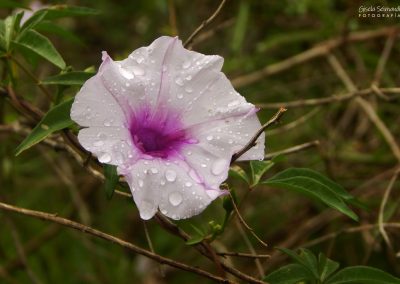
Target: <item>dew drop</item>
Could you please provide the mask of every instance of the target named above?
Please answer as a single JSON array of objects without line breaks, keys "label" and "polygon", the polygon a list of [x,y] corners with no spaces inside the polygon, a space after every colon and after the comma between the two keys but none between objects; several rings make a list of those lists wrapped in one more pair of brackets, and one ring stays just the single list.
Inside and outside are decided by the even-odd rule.
[{"label": "dew drop", "polygon": [[140,179],[139,178],[138,183],[139,187],[143,187],[144,183],[144,181]]},{"label": "dew drop", "polygon": [[192,169],[189,171],[189,175],[195,182],[200,183],[201,183],[201,180],[197,173]]},{"label": "dew drop", "polygon": [[111,155],[107,153],[105,153],[98,157],[99,162],[104,163],[109,163],[111,160]]},{"label": "dew drop", "polygon": [[92,144],[96,147],[99,147],[104,145],[104,142],[100,140],[98,141],[96,141]]},{"label": "dew drop", "polygon": [[227,163],[226,160],[222,159],[219,159],[215,161],[212,166],[211,171],[214,175],[218,175],[222,174],[227,167]]},{"label": "dew drop", "polygon": [[142,219],[147,220],[151,218],[154,214],[154,207],[151,202],[146,201],[142,201],[139,208],[139,212]]},{"label": "dew drop", "polygon": [[160,183],[162,186],[166,184],[165,180],[162,179],[161,178]]},{"label": "dew drop", "polygon": [[133,74],[137,76],[141,76],[145,74],[145,71],[141,68],[137,66],[132,66],[131,68],[133,72]]},{"label": "dew drop", "polygon": [[202,165],[201,163],[201,167],[206,168],[207,166],[207,165],[203,163]]},{"label": "dew drop", "polygon": [[173,206],[177,206],[182,203],[183,199],[182,195],[180,194],[182,193],[177,192],[173,192],[169,194],[169,201]]},{"label": "dew drop", "polygon": [[190,182],[186,182],[185,185],[187,187],[191,187],[192,185],[192,183]]},{"label": "dew drop", "polygon": [[193,91],[193,89],[189,87],[186,87],[185,90],[187,93],[192,93]]},{"label": "dew drop", "polygon": [[205,138],[209,141],[213,140],[213,136],[211,135],[210,135]]},{"label": "dew drop", "polygon": [[119,70],[122,76],[129,80],[134,78],[134,75],[132,73],[125,69],[121,67],[119,67]]},{"label": "dew drop", "polygon": [[182,68],[185,69],[189,68],[191,66],[191,62],[190,61],[186,61],[182,64]]},{"label": "dew drop", "polygon": [[178,77],[175,79],[175,83],[180,86],[183,86],[184,84],[184,82],[182,78]]},{"label": "dew drop", "polygon": [[185,79],[188,81],[190,81],[192,78],[191,74],[190,76],[189,74]]},{"label": "dew drop", "polygon": [[168,180],[166,181],[173,182],[176,180],[176,176],[177,176],[176,172],[172,170],[167,170],[165,173],[165,178]]},{"label": "dew drop", "polygon": [[150,169],[153,174],[157,174],[158,173],[158,169],[156,168],[152,168]]},{"label": "dew drop", "polygon": [[178,95],[177,93],[177,98],[180,99],[181,99],[183,98],[183,94],[179,93]]}]

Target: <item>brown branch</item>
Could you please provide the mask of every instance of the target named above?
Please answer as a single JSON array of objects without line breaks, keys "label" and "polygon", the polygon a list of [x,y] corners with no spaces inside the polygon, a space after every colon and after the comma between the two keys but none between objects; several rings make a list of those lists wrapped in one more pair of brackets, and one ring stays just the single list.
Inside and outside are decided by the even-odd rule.
[{"label": "brown branch", "polygon": [[346,94],[340,95],[335,95],[328,97],[324,98],[312,99],[300,100],[288,102],[266,103],[255,104],[258,107],[264,109],[275,109],[278,107],[293,108],[297,107],[316,106],[323,105],[350,100],[359,96],[363,96],[368,95],[372,93],[372,88],[368,88],[363,90],[350,92]]},{"label": "brown branch", "polygon": [[152,259],[160,263],[165,264],[183,270],[197,274],[219,283],[233,283],[232,281],[216,276],[208,272],[198,268],[190,266],[185,264],[153,253],[116,237],[90,227],[65,218],[59,217],[55,214],[51,214],[39,211],[22,208],[0,202],[0,209],[13,212],[51,222],[80,231],[99,238],[103,239],[112,243],[117,244],[134,252]]},{"label": "brown branch", "polygon": [[253,147],[257,144],[256,143],[257,139],[261,136],[268,127],[278,122],[283,115],[283,114],[288,110],[282,107],[281,107],[276,114],[263,125],[249,141],[244,147],[233,155],[230,163],[232,164],[233,163],[239,158]]},{"label": "brown branch", "polygon": [[279,155],[283,155],[296,153],[313,147],[318,147],[320,144],[319,140],[316,140],[308,142],[298,145],[282,150],[270,153],[265,155],[265,159],[268,160],[269,160]]},{"label": "brown branch", "polygon": [[393,247],[389,238],[389,237],[386,232],[383,223],[384,225],[384,219],[385,207],[395,182],[400,174],[400,168],[398,168],[395,172],[390,181],[385,191],[380,205],[378,217],[378,227],[381,234],[388,247],[393,250]]},{"label": "brown branch", "polygon": [[388,38],[387,39],[383,50],[380,58],[377,65],[375,72],[373,82],[370,84],[373,85],[379,86],[384,69],[388,60],[394,44],[398,31],[399,30],[394,30],[393,33],[389,34]]},{"label": "brown branch", "polygon": [[[361,108],[367,116],[376,127],[381,134],[391,150],[396,159],[400,162],[400,149],[394,137],[384,122],[380,118],[370,103],[366,100],[360,97],[356,97],[355,101]],[[327,57],[329,62],[331,66],[348,90],[350,92],[356,92],[358,91],[356,86],[353,82],[336,57],[332,54],[328,54]]]},{"label": "brown branch", "polygon": [[193,32],[185,42],[184,45],[184,47],[188,47],[192,42],[197,35],[208,25],[216,18],[221,11],[225,4],[227,0],[222,0],[221,2],[215,11],[207,20],[203,21],[201,25]]},{"label": "brown branch", "polygon": [[272,257],[270,255],[260,254],[251,254],[247,253],[233,252],[217,252],[217,254],[224,257],[227,256],[240,257],[247,258],[251,258],[268,259]]},{"label": "brown branch", "polygon": [[232,80],[232,83],[235,88],[241,88],[261,80],[268,76],[276,74],[289,69],[292,67],[299,65],[312,59],[326,55],[331,50],[340,46],[345,43],[352,42],[358,42],[388,35],[398,30],[397,26],[391,26],[375,30],[363,31],[350,33],[345,37],[337,37],[323,42],[310,49],[293,56],[274,64],[269,65],[261,69],[248,74],[237,77]]}]

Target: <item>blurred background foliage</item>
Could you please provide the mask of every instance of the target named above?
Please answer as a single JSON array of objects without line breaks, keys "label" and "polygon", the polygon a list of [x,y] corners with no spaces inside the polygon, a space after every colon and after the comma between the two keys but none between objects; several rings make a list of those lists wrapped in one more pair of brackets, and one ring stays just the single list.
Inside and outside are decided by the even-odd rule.
[{"label": "blurred background foliage", "polygon": [[[368,206],[368,210],[356,210],[361,219],[358,223],[298,194],[263,186],[249,190],[248,185],[233,176],[228,181],[240,199],[247,196],[240,208],[243,216],[258,235],[271,246],[265,249],[250,235],[243,236],[233,221],[213,244],[221,251],[249,252],[248,240],[259,253],[273,254],[271,259],[261,261],[267,273],[288,262],[288,258],[272,247],[277,246],[294,249],[320,237],[349,228],[376,223],[381,200],[397,161],[377,130],[360,110],[350,111],[352,104],[347,101],[315,107],[289,108],[280,126],[267,132],[267,154],[310,141],[319,140],[319,146],[281,157],[265,177],[292,166],[309,167],[324,173],[350,191]],[[225,58],[224,72],[233,79],[302,52],[325,40],[361,30],[372,30],[398,24],[400,18],[358,18],[359,6],[381,5],[396,6],[398,1],[333,1],[294,0],[270,1],[230,0],[219,16],[198,38],[193,47],[197,51],[207,54],[218,54]],[[204,280],[195,275],[171,269],[106,242],[88,237],[80,233],[26,217],[0,213],[1,224],[0,243],[0,265],[16,283],[32,283],[32,274],[41,283],[197,283]],[[40,144],[15,157],[13,152],[25,136],[0,131],[1,171],[1,199],[20,206],[59,214],[79,221],[145,247],[149,246],[144,227],[132,200],[116,195],[108,201],[101,182],[92,177],[67,155]],[[210,15],[219,2],[212,0],[137,0],[133,1],[79,0],[73,1],[47,1],[42,4],[64,4],[90,7],[98,11],[97,15],[56,19],[57,28],[44,24],[36,29],[49,37],[72,70],[95,70],[101,62],[101,51],[105,50],[115,59],[122,59],[138,47],[147,45],[160,35],[176,35],[185,40],[200,23]],[[323,56],[237,89],[252,103],[268,103],[328,97],[346,90]],[[363,264],[377,267],[400,276],[400,230],[387,229],[394,248],[388,248],[376,228],[352,233],[343,233],[310,246],[311,251],[321,252],[345,266]],[[334,52],[359,88],[369,87],[386,41],[385,36],[359,42],[344,44]],[[152,220],[146,224],[156,253],[213,270],[213,264],[199,256],[197,252],[163,230]],[[400,135],[399,100],[383,101],[370,95],[371,102],[398,142]],[[44,111],[49,107],[48,100],[16,66],[12,66],[17,80],[16,91]],[[201,215],[189,221],[177,222],[194,235],[193,224],[206,231],[211,221],[221,224],[224,216],[221,200],[217,200]],[[400,47],[396,40],[381,80],[381,87],[400,87]],[[39,58],[31,57],[26,66],[41,80],[59,72],[55,67]],[[398,221],[400,194],[398,180],[386,206],[385,220]],[[18,116],[7,103],[1,100],[2,123],[14,121]],[[230,260],[246,272],[257,273],[252,259],[235,258]],[[15,240],[28,245],[26,263],[21,263]],[[265,123],[277,110],[260,109],[259,117]],[[73,96],[79,88],[66,89],[65,97]],[[4,19],[13,9],[1,9],[0,14]],[[49,86],[50,93],[57,93],[57,87]],[[294,121],[298,122],[295,127],[283,128]],[[243,170],[249,171],[248,164],[242,163]],[[29,0],[20,2],[29,7]],[[306,115],[304,123],[297,120]]]}]

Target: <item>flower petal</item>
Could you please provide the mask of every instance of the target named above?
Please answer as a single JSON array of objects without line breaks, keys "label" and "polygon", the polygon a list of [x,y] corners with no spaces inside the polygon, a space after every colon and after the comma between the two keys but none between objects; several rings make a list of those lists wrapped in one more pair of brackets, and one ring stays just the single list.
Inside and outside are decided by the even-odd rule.
[{"label": "flower petal", "polygon": [[141,218],[146,220],[152,218],[159,208],[163,214],[175,220],[188,218],[199,213],[205,209],[208,204],[224,192],[220,190],[206,190],[203,185],[198,183],[189,175],[190,169],[186,165],[178,160],[171,163],[159,159],[149,160],[140,160],[130,168],[130,174],[127,175],[127,180],[133,195],[134,200],[139,209]]},{"label": "flower petal", "polygon": [[119,170],[121,174],[128,167],[136,161],[138,152],[137,154],[136,148],[132,144],[129,132],[125,127],[91,127],[89,128],[81,129],[78,135],[79,141],[85,149],[95,154],[101,163],[113,164],[119,166]]}]

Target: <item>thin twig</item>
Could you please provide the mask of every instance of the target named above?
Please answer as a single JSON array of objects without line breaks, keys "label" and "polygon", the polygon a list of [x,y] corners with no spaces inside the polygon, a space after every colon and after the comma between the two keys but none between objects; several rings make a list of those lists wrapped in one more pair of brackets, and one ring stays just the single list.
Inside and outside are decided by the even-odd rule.
[{"label": "thin twig", "polygon": [[380,84],[381,78],[384,71],[384,69],[388,60],[394,44],[397,34],[398,30],[396,29],[390,34],[389,35],[385,43],[385,45],[375,71],[374,78],[371,84],[371,85],[375,85],[378,87]]},{"label": "thin twig", "polygon": [[277,107],[294,108],[299,107],[316,106],[323,105],[350,100],[356,97],[368,95],[372,93],[372,88],[368,88],[363,90],[351,92],[341,95],[334,95],[325,98],[311,99],[300,100],[288,102],[266,103],[260,103],[255,105],[258,107],[264,109],[276,109]]},{"label": "thin twig", "polygon": [[197,274],[220,283],[234,283],[229,280],[221,278],[201,269],[158,255],[116,237],[90,227],[71,220],[56,216],[56,214],[51,214],[44,212],[22,208],[0,202],[0,208],[9,211],[51,222],[59,224],[63,226],[71,228],[105,240],[131,250],[136,253],[150,258],[160,263],[165,264],[183,270]]},{"label": "thin twig", "polygon": [[267,244],[259,237],[257,235],[254,231],[245,221],[241,215],[238,209],[235,201],[231,194],[229,193],[234,210],[241,224],[257,239],[263,246],[268,247],[268,244]]},{"label": "thin twig", "polygon": [[267,66],[261,69],[248,74],[237,77],[232,80],[232,83],[235,88],[241,88],[261,80],[268,76],[276,74],[313,59],[326,55],[331,50],[345,43],[362,41],[389,35],[399,28],[395,26],[390,26],[379,29],[349,33],[346,38],[341,37],[337,37],[323,42],[310,49],[276,63]]},{"label": "thin twig", "polygon": [[288,110],[282,107],[281,107],[276,114],[263,125],[249,141],[244,147],[233,155],[231,160],[231,164],[234,162],[253,147],[257,144],[256,143],[257,139],[261,136],[268,127],[278,122],[283,115],[283,114]]},{"label": "thin twig", "polygon": [[253,254],[237,252],[217,252],[218,255],[225,256],[241,257],[246,258],[251,258],[268,259],[272,257],[270,255],[262,254]]},{"label": "thin twig", "polygon": [[216,18],[221,11],[225,4],[227,0],[222,0],[218,7],[217,8],[214,12],[207,20],[203,21],[201,25],[193,32],[185,42],[184,45],[184,47],[188,47],[192,42],[197,35],[209,24]]},{"label": "thin twig", "polygon": [[308,142],[298,145],[282,150],[270,153],[265,155],[265,159],[268,160],[269,160],[279,155],[283,155],[296,153],[313,147],[318,147],[320,144],[319,140],[316,140]]},{"label": "thin twig", "polygon": [[[400,162],[400,149],[395,139],[390,131],[384,122],[380,118],[370,103],[361,97],[358,97],[354,99],[368,117],[375,125],[392,151],[392,152],[396,159]],[[353,82],[336,57],[332,54],[328,54],[327,57],[329,62],[336,73],[346,87],[350,92],[357,92],[357,88]]]},{"label": "thin twig", "polygon": [[390,240],[388,235],[387,234],[383,225],[384,223],[384,219],[385,207],[393,187],[400,173],[400,168],[398,168],[392,177],[385,191],[380,205],[378,219],[378,224],[379,230],[383,238],[387,245],[390,249],[393,249],[393,247]]},{"label": "thin twig", "polygon": [[289,123],[285,124],[280,127],[279,127],[272,129],[266,131],[266,136],[270,137],[271,135],[275,135],[280,134],[284,132],[286,132],[292,129],[294,129],[298,127],[309,120],[310,119],[320,111],[320,107],[316,107],[304,115]]}]

